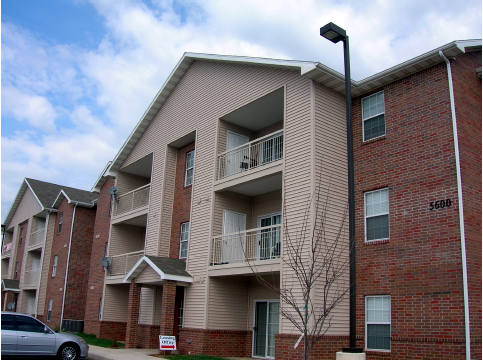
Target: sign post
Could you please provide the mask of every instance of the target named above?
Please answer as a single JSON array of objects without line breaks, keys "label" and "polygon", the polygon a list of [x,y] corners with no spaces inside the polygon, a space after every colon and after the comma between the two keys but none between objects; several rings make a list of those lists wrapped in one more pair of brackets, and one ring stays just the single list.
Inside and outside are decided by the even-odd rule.
[{"label": "sign post", "polygon": [[159,335],[159,342],[160,346],[159,350],[169,350],[174,351],[172,350],[177,350],[176,345],[176,337],[174,336],[167,336]]}]

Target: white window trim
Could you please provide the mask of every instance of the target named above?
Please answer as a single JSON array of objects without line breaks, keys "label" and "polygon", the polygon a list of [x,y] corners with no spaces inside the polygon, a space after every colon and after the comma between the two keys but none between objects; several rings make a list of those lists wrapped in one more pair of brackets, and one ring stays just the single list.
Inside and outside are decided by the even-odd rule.
[{"label": "white window trim", "polygon": [[[362,128],[363,142],[370,141],[376,139],[377,139],[386,135],[386,128],[385,107],[385,96],[384,99],[384,111],[368,118],[364,119],[363,112],[363,103],[364,99],[370,98],[372,96],[376,95],[380,93],[384,93],[384,91],[383,90],[365,97],[361,99],[361,110],[362,124]],[[382,114],[384,114],[385,128],[384,134],[378,136],[370,139],[365,140],[365,128],[364,126],[366,121]]]},{"label": "white window trim", "polygon": [[63,213],[62,211],[59,215],[59,221],[58,225],[57,234],[60,234],[62,229],[63,217]]},{"label": "white window trim", "polygon": [[[367,345],[368,338],[367,325],[390,325],[390,329],[391,329],[390,333],[392,333],[392,326],[391,321],[392,317],[391,308],[391,296],[389,295],[368,295],[366,296],[365,297],[365,315],[364,313],[365,319],[365,349],[371,351],[390,352],[391,350],[392,349],[386,350],[388,349],[369,349]],[[385,298],[389,298],[389,317],[390,321],[388,322],[368,322],[367,319],[367,299],[370,298],[376,298],[378,297]],[[392,344],[390,340],[390,348]]]},{"label": "white window trim", "polygon": [[[184,187],[189,186],[193,184],[194,170],[195,154],[195,150],[190,150],[192,151],[188,151],[185,156],[185,174]],[[191,154],[189,153],[193,153],[193,166],[188,168],[187,160],[188,158],[188,154]],[[191,179],[191,183],[187,184],[187,182],[188,176],[187,178],[188,172],[189,170],[193,170],[192,172]]]},{"label": "white window trim", "polygon": [[51,321],[51,315],[52,311],[53,299],[49,299],[48,308],[47,316],[46,321],[49,322]]},{"label": "white window trim", "polygon": [[55,277],[56,276],[56,272],[58,263],[58,257],[59,256],[55,255],[53,260],[53,264],[51,277]]},{"label": "white window trim", "polygon": [[[368,217],[366,213],[366,195],[370,193],[376,192],[384,190],[388,190],[388,210],[389,208],[389,191],[387,187],[383,188],[377,189],[370,191],[364,192],[364,218],[365,238],[365,242],[372,242],[386,240],[390,239],[390,228],[389,223],[388,224],[388,228],[389,234],[387,238],[383,238],[370,240],[367,239],[367,221]],[[383,213],[379,213],[376,215],[369,216],[372,217],[379,216],[388,214],[388,222],[389,222],[389,216],[390,214],[389,209],[388,211]]]},{"label": "white window trim", "polygon": [[[179,258],[182,259],[187,259],[188,255],[188,251],[190,232],[190,225],[188,225],[188,237],[186,240],[182,240],[181,237],[181,236],[183,233],[182,229],[184,224],[190,224],[189,220],[188,222],[180,223],[180,239],[179,254]],[[182,248],[181,244],[183,243],[187,243],[186,254],[186,256],[182,256],[181,254]]]}]

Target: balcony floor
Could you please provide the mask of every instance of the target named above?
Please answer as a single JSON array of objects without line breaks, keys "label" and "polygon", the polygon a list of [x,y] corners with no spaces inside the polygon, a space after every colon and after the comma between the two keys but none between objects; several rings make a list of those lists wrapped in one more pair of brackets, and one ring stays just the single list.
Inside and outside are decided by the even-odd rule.
[{"label": "balcony floor", "polygon": [[[245,262],[234,263],[209,266],[208,271],[208,276],[212,277],[223,276],[246,275],[253,275],[253,272],[249,265]],[[263,260],[255,261],[250,263],[253,269],[257,271],[260,274],[279,273],[281,268],[281,259],[277,258],[278,259]]]}]

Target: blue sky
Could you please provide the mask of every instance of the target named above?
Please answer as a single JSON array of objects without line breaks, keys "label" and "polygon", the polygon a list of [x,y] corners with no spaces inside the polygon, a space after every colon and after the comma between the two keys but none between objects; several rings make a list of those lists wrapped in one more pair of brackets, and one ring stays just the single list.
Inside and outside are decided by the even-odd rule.
[{"label": "blue sky", "polygon": [[343,73],[342,44],[335,45],[319,37],[319,28],[331,21],[346,29],[350,37],[352,78],[359,80],[454,40],[482,38],[481,0],[435,0],[431,1],[351,0],[178,0],[1,0],[2,75],[1,169],[2,173],[1,218],[5,218],[23,178],[28,177],[83,189],[90,190],[106,163],[113,158],[165,80],[184,52],[195,52],[318,61]]}]

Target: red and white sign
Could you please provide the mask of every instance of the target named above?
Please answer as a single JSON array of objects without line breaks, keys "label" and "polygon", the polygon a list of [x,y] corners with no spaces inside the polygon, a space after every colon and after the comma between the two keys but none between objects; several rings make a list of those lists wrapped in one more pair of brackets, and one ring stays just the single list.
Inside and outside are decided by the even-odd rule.
[{"label": "red and white sign", "polygon": [[174,336],[165,336],[159,335],[160,350],[176,350],[176,337]]},{"label": "red and white sign", "polygon": [[7,243],[9,244],[4,245],[4,250],[5,252],[11,250],[12,248],[12,243]]}]

